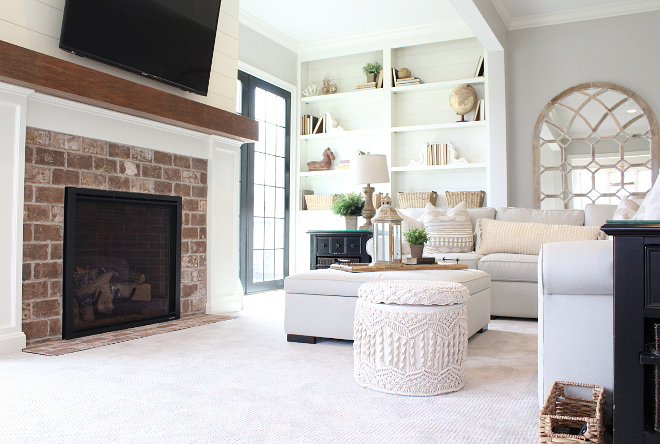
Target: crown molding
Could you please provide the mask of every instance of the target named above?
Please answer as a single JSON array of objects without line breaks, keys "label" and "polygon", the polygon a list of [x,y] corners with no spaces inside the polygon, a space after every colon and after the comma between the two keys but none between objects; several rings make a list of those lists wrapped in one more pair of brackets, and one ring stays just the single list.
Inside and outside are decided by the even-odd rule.
[{"label": "crown molding", "polygon": [[321,54],[326,54],[350,48],[360,52],[369,48],[382,48],[383,42],[391,42],[396,46],[405,46],[413,42],[417,44],[427,42],[447,41],[474,37],[474,34],[462,20],[451,20],[388,30],[336,38],[300,44],[299,59],[304,61],[311,57],[317,57]]},{"label": "crown molding", "polygon": [[[507,25],[509,30],[513,30],[575,22],[603,18],[660,10],[660,0],[638,0],[638,1],[613,4],[608,6],[601,6],[533,16],[518,17],[511,19],[510,25]],[[493,2],[500,13],[502,15],[497,4],[503,4],[503,0],[493,0]]]},{"label": "crown molding", "polygon": [[261,20],[241,9],[239,12],[239,23],[257,32],[267,38],[295,53],[298,53],[300,44],[295,40],[274,28]]},{"label": "crown molding", "polygon": [[507,29],[511,29],[511,25],[513,18],[506,4],[505,0],[491,0],[493,5],[500,16],[505,25]]}]

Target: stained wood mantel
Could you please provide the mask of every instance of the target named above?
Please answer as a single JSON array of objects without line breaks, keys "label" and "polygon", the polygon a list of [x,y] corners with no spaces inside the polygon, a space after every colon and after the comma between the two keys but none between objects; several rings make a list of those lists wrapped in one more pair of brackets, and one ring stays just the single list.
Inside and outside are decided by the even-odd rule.
[{"label": "stained wood mantel", "polygon": [[207,134],[217,135],[244,142],[258,140],[258,123],[254,120],[220,109],[130,81],[2,41],[0,41],[0,81],[32,89],[38,92],[168,124],[174,125]]}]

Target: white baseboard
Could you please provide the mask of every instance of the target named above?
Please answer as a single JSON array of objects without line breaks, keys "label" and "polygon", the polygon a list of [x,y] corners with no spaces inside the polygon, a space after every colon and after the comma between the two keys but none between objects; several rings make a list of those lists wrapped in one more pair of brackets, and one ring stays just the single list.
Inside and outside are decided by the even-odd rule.
[{"label": "white baseboard", "polygon": [[21,352],[26,346],[26,335],[22,332],[10,332],[12,333],[0,334],[0,355],[4,355]]},{"label": "white baseboard", "polygon": [[242,310],[242,294],[236,294],[218,295],[209,297],[209,300],[206,307],[206,313],[209,314],[219,315],[236,314]]}]

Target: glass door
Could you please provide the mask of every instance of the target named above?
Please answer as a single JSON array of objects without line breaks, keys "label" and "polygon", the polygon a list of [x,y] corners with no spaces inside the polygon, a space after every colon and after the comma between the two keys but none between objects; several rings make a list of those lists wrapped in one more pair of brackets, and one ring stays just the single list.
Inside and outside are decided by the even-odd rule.
[{"label": "glass door", "polygon": [[283,279],[288,275],[289,205],[289,173],[290,129],[290,92],[243,72],[239,71],[239,83],[240,113],[259,122],[259,142],[243,145],[241,157],[240,263],[241,282],[246,293],[250,293],[283,288]]}]

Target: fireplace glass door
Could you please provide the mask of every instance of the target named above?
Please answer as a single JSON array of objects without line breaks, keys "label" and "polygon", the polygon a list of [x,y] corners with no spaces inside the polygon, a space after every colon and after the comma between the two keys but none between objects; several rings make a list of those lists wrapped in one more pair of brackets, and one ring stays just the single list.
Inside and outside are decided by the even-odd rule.
[{"label": "fireplace glass door", "polygon": [[176,197],[67,188],[65,207],[64,268],[64,338],[67,339],[179,318],[181,199]]}]

